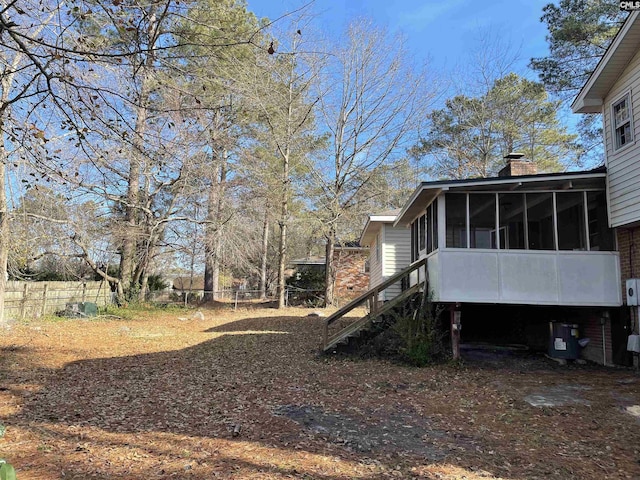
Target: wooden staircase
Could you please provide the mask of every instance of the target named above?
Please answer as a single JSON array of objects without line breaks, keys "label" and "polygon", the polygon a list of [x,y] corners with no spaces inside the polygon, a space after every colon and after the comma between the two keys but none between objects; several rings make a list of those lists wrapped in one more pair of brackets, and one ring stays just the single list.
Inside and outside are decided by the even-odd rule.
[{"label": "wooden staircase", "polygon": [[[378,299],[381,292],[397,283],[409,285],[410,274],[417,271],[422,267],[426,267],[426,259],[422,259],[396,274],[381,284],[376,286],[329,316],[325,321],[323,336],[323,351],[328,352],[333,350],[341,344],[347,344],[351,338],[359,337],[362,332],[370,329],[382,320],[383,316],[409,299],[415,294],[423,290],[425,284],[423,280],[404,290],[394,298],[381,304]],[[368,306],[369,313],[363,317],[358,319],[335,332],[329,333],[329,327],[350,312],[363,305]]]}]

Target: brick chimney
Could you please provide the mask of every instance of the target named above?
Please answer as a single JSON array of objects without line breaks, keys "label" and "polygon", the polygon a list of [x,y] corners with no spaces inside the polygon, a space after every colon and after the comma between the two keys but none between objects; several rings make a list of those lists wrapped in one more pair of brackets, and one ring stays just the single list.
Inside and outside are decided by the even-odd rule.
[{"label": "brick chimney", "polygon": [[538,173],[536,164],[528,160],[522,159],[525,155],[523,153],[511,152],[504,157],[507,163],[498,173],[498,177],[505,177],[527,175],[534,175]]}]

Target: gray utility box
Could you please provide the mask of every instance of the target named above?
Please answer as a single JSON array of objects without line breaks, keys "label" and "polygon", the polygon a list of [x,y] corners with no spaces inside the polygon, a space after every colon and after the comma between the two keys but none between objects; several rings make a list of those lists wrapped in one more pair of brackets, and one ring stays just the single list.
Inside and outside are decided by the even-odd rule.
[{"label": "gray utility box", "polygon": [[577,324],[573,324],[557,322],[550,322],[549,356],[556,358],[567,359],[579,359],[580,347],[578,341],[579,336]]},{"label": "gray utility box", "polygon": [[72,303],[66,303],[66,314],[70,316],[87,317],[92,317],[97,315],[97,304],[92,302],[76,302]]}]

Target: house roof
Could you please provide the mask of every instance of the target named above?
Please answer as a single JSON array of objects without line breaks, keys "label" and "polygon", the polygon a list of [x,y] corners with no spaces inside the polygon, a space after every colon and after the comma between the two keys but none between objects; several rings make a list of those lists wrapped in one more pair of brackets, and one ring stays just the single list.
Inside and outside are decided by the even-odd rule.
[{"label": "house roof", "polygon": [[424,182],[420,184],[400,211],[393,226],[407,226],[418,216],[422,214],[427,206],[443,191],[480,192],[487,191],[506,191],[566,190],[592,188],[604,188],[604,182],[606,175],[606,167],[600,167],[587,171],[553,173],[504,177],[481,178]]},{"label": "house roof", "polygon": [[325,265],[326,261],[325,256],[311,256],[306,258],[291,260],[289,263],[293,265]]},{"label": "house roof", "polygon": [[571,107],[574,113],[601,113],[604,99],[613,86],[640,48],[640,21],[638,21],[639,11],[634,11],[627,18],[607,49],[589,78],[578,94]]},{"label": "house roof", "polygon": [[395,209],[371,215],[368,218],[360,238],[360,244],[369,246],[374,240],[376,236],[381,229],[383,224],[394,224],[400,209]]},{"label": "house roof", "polygon": [[366,250],[366,248],[361,245],[359,241],[345,241],[347,242],[337,243],[333,246],[335,250],[348,251],[355,251]]}]

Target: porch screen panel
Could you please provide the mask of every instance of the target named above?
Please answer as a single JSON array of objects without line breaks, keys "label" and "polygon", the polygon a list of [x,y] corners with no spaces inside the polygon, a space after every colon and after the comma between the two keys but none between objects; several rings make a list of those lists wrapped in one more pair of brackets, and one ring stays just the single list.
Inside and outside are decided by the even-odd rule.
[{"label": "porch screen panel", "polygon": [[559,250],[586,250],[586,231],[584,209],[584,192],[557,192],[556,197],[558,239],[558,246]]},{"label": "porch screen panel", "polygon": [[499,195],[499,225],[500,249],[525,249],[525,203],[524,194],[520,193],[503,193]]},{"label": "porch screen panel", "polygon": [[432,211],[433,237],[433,250],[437,250],[438,248],[438,202],[437,197],[431,205]]},{"label": "porch screen panel", "polygon": [[418,259],[417,231],[418,227],[417,221],[414,221],[411,225],[411,259],[412,263]]},{"label": "porch screen panel", "polygon": [[467,248],[466,235],[466,194],[448,193],[446,196],[446,247],[453,248]]},{"label": "porch screen panel", "polygon": [[553,208],[553,197],[552,193],[527,193],[526,196],[528,233],[528,248],[534,250],[555,250],[554,235]]},{"label": "porch screen panel", "polygon": [[433,228],[432,221],[433,219],[431,206],[428,206],[426,214],[426,254],[433,252]]},{"label": "porch screen panel", "polygon": [[418,220],[418,239],[419,251],[424,251],[425,249],[426,235],[425,228],[426,224],[426,220],[425,215],[422,215]]},{"label": "porch screen panel", "polygon": [[588,226],[590,249],[602,251],[614,251],[614,243],[613,230],[608,227],[608,219],[606,203],[606,196],[604,191],[593,191],[587,192]]},{"label": "porch screen panel", "polygon": [[496,194],[481,194],[469,193],[469,208],[470,216],[469,220],[470,236],[470,247],[488,249],[497,248],[495,232],[496,225],[495,212],[496,214],[495,202]]}]

